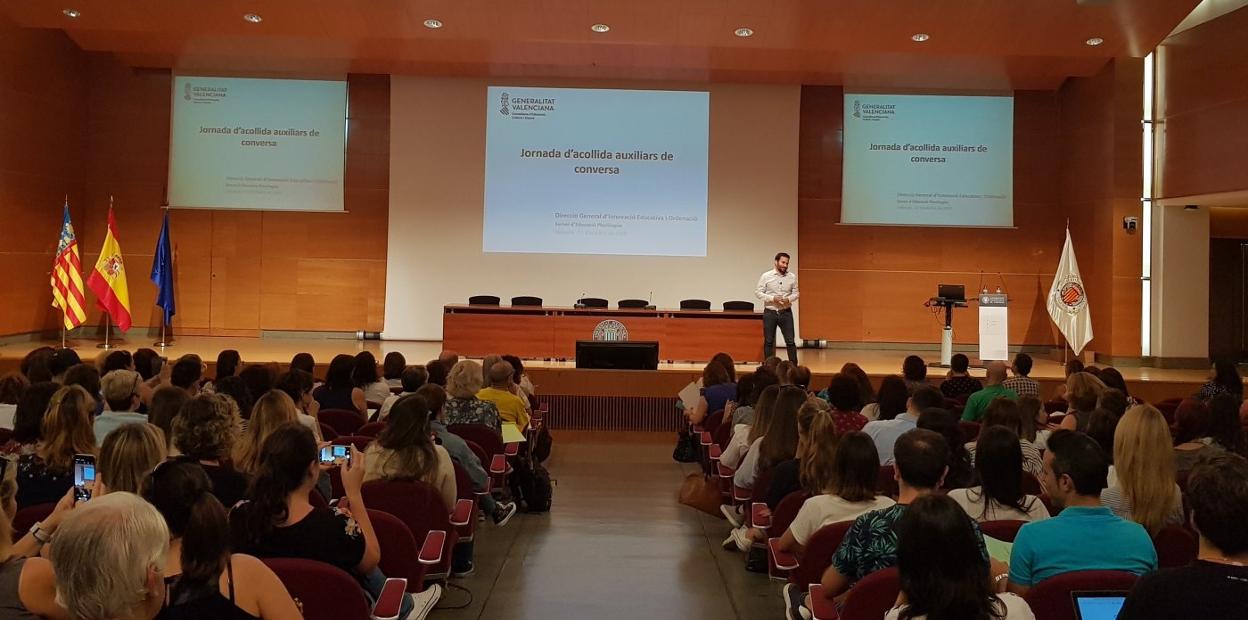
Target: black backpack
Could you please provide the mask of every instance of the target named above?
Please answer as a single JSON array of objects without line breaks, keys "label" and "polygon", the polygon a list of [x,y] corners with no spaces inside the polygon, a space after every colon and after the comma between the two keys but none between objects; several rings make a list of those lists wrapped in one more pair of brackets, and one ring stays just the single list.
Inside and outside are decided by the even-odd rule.
[{"label": "black backpack", "polygon": [[535,463],[543,463],[548,459],[551,453],[553,440],[551,434],[543,423],[536,431],[533,435],[532,439],[530,455]]},{"label": "black backpack", "polygon": [[510,483],[513,499],[523,506],[526,512],[532,513],[545,512],[549,511],[552,503],[553,484],[548,471],[540,464],[521,459],[514,459],[512,464],[513,470],[510,476]]}]

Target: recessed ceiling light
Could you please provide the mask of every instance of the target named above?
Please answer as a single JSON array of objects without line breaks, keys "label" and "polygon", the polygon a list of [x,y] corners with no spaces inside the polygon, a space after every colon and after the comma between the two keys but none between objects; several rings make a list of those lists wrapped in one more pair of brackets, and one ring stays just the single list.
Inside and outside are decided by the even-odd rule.
[{"label": "recessed ceiling light", "polygon": [[1085,44],[1089,46],[1098,46],[1104,43],[1104,39],[1100,37],[1093,37],[1086,40]]},{"label": "recessed ceiling light", "polygon": [[605,33],[609,31],[610,27],[606,24],[600,23],[591,25],[591,30],[596,33]]},{"label": "recessed ceiling light", "polygon": [[740,27],[735,30],[734,33],[737,37],[741,37],[743,38],[753,36],[754,32],[751,28],[747,27]]},{"label": "recessed ceiling light", "polygon": [[253,13],[248,13],[243,16],[244,20],[251,23],[259,23],[263,21],[263,19],[260,15]]},{"label": "recessed ceiling light", "polygon": [[80,11],[71,8],[67,8],[62,11],[64,15],[70,18],[77,18],[81,15]]},{"label": "recessed ceiling light", "polygon": [[917,33],[912,35],[911,39],[916,42],[924,42],[929,40],[930,36],[925,33]]},{"label": "recessed ceiling light", "polygon": [[437,19],[432,18],[424,20],[423,24],[426,28],[433,29],[438,29],[443,27],[443,23]]}]

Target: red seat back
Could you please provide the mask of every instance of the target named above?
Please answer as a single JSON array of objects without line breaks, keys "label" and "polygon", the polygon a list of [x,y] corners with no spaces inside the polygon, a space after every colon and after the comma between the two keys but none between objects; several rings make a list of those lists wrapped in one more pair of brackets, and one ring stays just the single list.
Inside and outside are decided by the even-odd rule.
[{"label": "red seat back", "polygon": [[320,422],[331,427],[338,436],[345,435],[352,435],[366,422],[358,412],[339,409],[325,409],[318,412],[317,417]]},{"label": "red seat back", "polygon": [[1071,591],[1129,591],[1137,579],[1136,574],[1120,571],[1076,571],[1055,576],[1041,582],[1032,587],[1024,597],[1036,618],[1043,618],[1047,620],[1075,620]]},{"label": "red seat back", "polygon": [[47,518],[53,511],[55,507],[56,503],[45,503],[28,506],[17,511],[12,522],[12,533],[14,542],[21,539],[30,529],[34,524]]},{"label": "red seat back", "polygon": [[370,422],[363,425],[355,431],[355,434],[360,436],[377,437],[386,426],[386,422]]},{"label": "red seat back", "polygon": [[807,540],[799,568],[792,572],[790,580],[803,590],[811,584],[820,583],[824,572],[831,563],[832,558],[853,522],[849,520],[825,525],[818,530]]},{"label": "red seat back", "polygon": [[724,410],[720,409],[713,412],[703,420],[702,427],[703,430],[712,434],[712,437],[724,422]]},{"label": "red seat back", "polygon": [[419,592],[423,590],[423,584],[427,568],[418,561],[419,547],[409,528],[398,518],[388,513],[370,508],[367,514],[376,534],[381,552],[379,567],[383,574],[390,578],[404,578],[408,580],[407,592]]},{"label": "red seat back", "polygon": [[480,464],[484,468],[488,468],[491,459],[489,454],[485,449],[475,442],[470,440],[465,440],[465,442],[477,458]]},{"label": "red seat back", "polygon": [[[504,452],[503,443],[500,435],[488,426],[475,424],[454,424],[448,426],[448,430],[466,441],[473,442],[485,449],[490,457]],[[488,466],[488,458],[483,464]]]},{"label": "red seat back", "polygon": [[269,558],[262,561],[278,576],[292,597],[301,602],[304,620],[369,620],[371,613],[369,604],[362,589],[356,579],[342,570],[329,564],[311,560],[290,558]]},{"label": "red seat back", "polygon": [[994,521],[985,521],[978,524],[983,535],[1007,542],[1013,542],[1019,530],[1026,522],[1019,520],[998,520]]},{"label": "red seat back", "polygon": [[362,495],[366,505],[370,510],[381,510],[397,517],[407,526],[416,540],[423,541],[431,530],[447,531],[446,543],[443,550],[442,562],[430,571],[435,574],[449,573],[451,551],[458,539],[455,528],[450,524],[449,509],[443,501],[438,490],[426,483],[417,481],[374,480],[363,485]]},{"label": "red seat back", "polygon": [[1022,474],[1022,480],[1021,489],[1024,494],[1039,496],[1043,491],[1042,485],[1036,476],[1030,472],[1024,471]]},{"label": "red seat back", "polygon": [[840,614],[841,620],[881,620],[895,604],[900,590],[898,568],[890,567],[868,575],[856,583],[851,589]]},{"label": "red seat back", "polygon": [[880,467],[877,479],[876,488],[876,492],[880,494],[895,498],[899,495],[899,484],[895,478],[895,473],[894,466],[890,465],[885,465]]},{"label": "red seat back", "polygon": [[322,438],[327,441],[334,439],[339,435],[333,427],[323,422],[318,422],[320,429]]},{"label": "red seat back", "polygon": [[1196,560],[1199,545],[1197,536],[1181,525],[1168,525],[1161,530],[1152,538],[1158,555],[1159,568],[1173,568],[1186,566]]},{"label": "red seat back", "polygon": [[768,537],[780,537],[789,527],[810,494],[803,490],[792,492],[785,496],[772,512],[771,526],[768,530]]},{"label": "red seat back", "polygon": [[712,438],[715,444],[719,445],[721,450],[726,449],[732,437],[733,431],[733,425],[730,420],[720,424],[712,434]]},{"label": "red seat back", "polygon": [[968,421],[959,421],[959,425],[964,441],[968,443],[976,441],[980,432],[980,423]]}]

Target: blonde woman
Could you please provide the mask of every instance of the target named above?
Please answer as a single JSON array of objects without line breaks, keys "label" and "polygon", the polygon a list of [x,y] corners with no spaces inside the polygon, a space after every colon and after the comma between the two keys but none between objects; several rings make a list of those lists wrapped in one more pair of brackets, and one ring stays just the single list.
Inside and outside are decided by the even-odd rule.
[{"label": "blonde woman", "polygon": [[463,424],[472,424],[488,426],[501,434],[501,424],[499,411],[494,403],[480,399],[476,395],[483,385],[482,365],[470,360],[463,360],[455,364],[448,375],[446,389],[449,397],[445,405],[446,423],[450,425]]},{"label": "blonde woman", "polygon": [[19,508],[40,504],[57,502],[73,485],[72,457],[76,454],[96,454],[96,448],[91,416],[95,406],[93,398],[81,386],[66,386],[57,390],[49,404],[42,423],[41,438],[34,453],[20,457],[17,467],[18,490],[15,498]]},{"label": "blonde woman", "polygon": [[1137,522],[1154,535],[1168,524],[1183,522],[1181,491],[1176,483],[1171,436],[1163,415],[1151,405],[1138,405],[1127,410],[1115,431],[1113,452],[1116,483],[1101,492],[1101,502],[1117,516]]},{"label": "blonde woman", "polygon": [[246,430],[235,447],[233,460],[235,468],[244,473],[253,476],[257,474],[261,455],[261,447],[268,436],[285,424],[299,421],[298,411],[293,400],[287,393],[277,390],[271,390],[262,396],[255,404]]},{"label": "blonde woman", "polygon": [[1105,384],[1092,374],[1084,372],[1075,372],[1068,377],[1066,383],[1066,396],[1069,406],[1069,410],[1058,426],[1063,429],[1086,432],[1091,415],[1096,408],[1099,400],[1106,388]]},{"label": "blonde woman", "polygon": [[111,492],[123,492],[138,493],[146,476],[160,463],[167,458],[166,440],[162,431],[150,423],[126,423],[109,432],[101,447],[97,467],[98,478],[94,493],[99,496]]}]

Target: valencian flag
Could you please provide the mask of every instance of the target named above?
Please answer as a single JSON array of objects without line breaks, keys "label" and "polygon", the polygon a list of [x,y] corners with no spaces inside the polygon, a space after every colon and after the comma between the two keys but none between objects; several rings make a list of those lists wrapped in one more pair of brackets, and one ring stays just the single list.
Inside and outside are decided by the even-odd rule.
[{"label": "valencian flag", "polygon": [[169,224],[168,211],[166,211],[156,248],[150,277],[151,281],[157,285],[157,297],[155,305],[163,309],[163,315],[164,324],[171,324],[172,317],[175,313],[173,278],[173,264],[171,246],[169,234]]},{"label": "valencian flag", "polygon": [[52,289],[53,307],[61,308],[65,329],[72,329],[82,324],[85,320],[85,293],[81,276],[81,260],[78,246],[66,200],[64,207],[63,222],[50,281]]},{"label": "valencian flag", "polygon": [[1055,277],[1048,294],[1047,309],[1052,319],[1077,355],[1081,353],[1086,344],[1092,340],[1093,332],[1088,301],[1075,256],[1069,230],[1067,229],[1065,242]]},{"label": "valencian flag", "polygon": [[109,207],[107,231],[97,264],[88,279],[87,284],[97,298],[97,305],[111,316],[113,322],[125,333],[131,326],[127,281],[112,206]]}]

